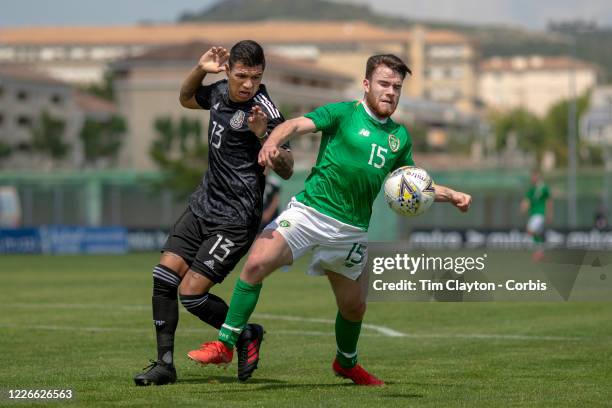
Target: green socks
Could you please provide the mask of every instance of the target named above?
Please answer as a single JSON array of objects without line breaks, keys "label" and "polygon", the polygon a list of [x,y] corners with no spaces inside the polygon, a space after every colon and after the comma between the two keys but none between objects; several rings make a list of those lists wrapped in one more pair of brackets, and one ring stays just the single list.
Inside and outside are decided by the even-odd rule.
[{"label": "green socks", "polygon": [[[239,279],[234,289],[228,313],[225,322],[220,329],[218,339],[230,347],[234,347],[240,334],[247,323],[256,306],[262,286],[262,284],[251,285]],[[345,319],[338,310],[335,324],[335,328],[337,347],[337,358],[340,364],[344,368],[351,368],[355,366],[357,362],[357,343],[359,338],[362,322],[352,322]]]},{"label": "green socks", "polygon": [[261,283],[254,285],[245,282],[239,279],[234,289],[228,313],[224,323],[219,332],[218,339],[230,347],[234,347],[240,334],[246,325],[256,306],[260,292],[262,287]]},{"label": "green socks", "polygon": [[347,320],[341,315],[340,311],[338,311],[335,324],[335,329],[337,348],[337,360],[343,368],[351,368],[355,366],[357,362],[357,343],[359,338],[362,322],[352,322]]}]

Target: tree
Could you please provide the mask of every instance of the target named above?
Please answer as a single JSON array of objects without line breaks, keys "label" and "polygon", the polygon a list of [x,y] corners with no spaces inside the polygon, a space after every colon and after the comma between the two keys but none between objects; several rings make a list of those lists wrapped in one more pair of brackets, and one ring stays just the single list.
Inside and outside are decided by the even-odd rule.
[{"label": "tree", "polygon": [[531,152],[535,154],[538,161],[540,161],[544,152],[547,148],[546,129],[543,121],[533,114],[523,109],[519,108],[513,110],[508,113],[495,115],[492,120],[494,130],[496,137],[496,145],[498,149],[505,147],[509,136],[514,133],[517,138],[518,146],[521,150]]},{"label": "tree", "polygon": [[70,150],[71,146],[63,142],[64,133],[66,126],[66,122],[61,119],[53,118],[48,112],[44,111],[31,129],[32,135],[32,141],[31,146],[32,150],[37,151],[41,153],[46,154],[55,160],[64,159]]},{"label": "tree", "polygon": [[176,123],[171,117],[161,117],[154,120],[153,126],[157,133],[157,137],[150,149],[150,155],[160,168],[162,172],[162,181],[155,186],[159,188],[169,188],[177,198],[182,199],[188,196],[199,182],[203,173],[207,168],[208,147],[203,143],[201,124],[197,119],[190,119],[183,117]]},{"label": "tree", "polygon": [[87,93],[95,95],[103,99],[113,102],[115,98],[113,83],[114,78],[110,72],[106,72],[101,83],[97,84],[90,85],[82,89]]},{"label": "tree", "polygon": [[4,143],[0,142],[0,159],[9,157],[12,153],[13,149],[8,145]]},{"label": "tree", "polygon": [[91,164],[96,164],[101,159],[107,159],[114,160],[119,153],[122,143],[122,139],[126,130],[125,120],[121,117],[115,115],[104,121],[87,118],[80,132],[80,137],[83,143],[84,155],[87,162]]},{"label": "tree", "polygon": [[[548,144],[561,164],[567,163],[567,146],[568,124],[569,100],[563,100],[551,106],[544,120]],[[577,116],[575,132],[577,138],[579,134],[579,127],[580,117],[585,113],[588,108],[589,95],[588,93],[576,99],[576,108]]]}]

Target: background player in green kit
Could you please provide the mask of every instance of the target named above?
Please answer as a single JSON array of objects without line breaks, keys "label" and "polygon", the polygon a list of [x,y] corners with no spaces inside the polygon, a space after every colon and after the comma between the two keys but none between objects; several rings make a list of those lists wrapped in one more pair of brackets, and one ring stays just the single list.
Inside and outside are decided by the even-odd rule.
[{"label": "background player in green kit", "polygon": [[521,203],[521,213],[529,212],[529,218],[527,224],[527,233],[532,236],[534,241],[539,246],[533,254],[533,261],[542,261],[544,254],[541,244],[545,241],[544,231],[545,233],[545,224],[551,222],[553,210],[551,197],[549,188],[542,179],[538,169],[531,172],[531,186],[527,191],[524,198]]},{"label": "background player in green kit", "polygon": [[[308,274],[328,276],[338,307],[335,329],[338,350],[332,368],[337,374],[361,385],[383,385],[383,382],[363,369],[357,362],[357,344],[366,307],[364,281],[361,277],[367,254],[367,233],[374,201],[387,174],[400,166],[413,165],[411,137],[404,127],[392,121],[390,117],[397,107],[404,79],[410,69],[394,55],[378,55],[369,58],[363,83],[365,92],[363,101],[340,102],[323,106],[301,117],[288,121],[276,127],[259,152],[259,162],[263,165],[272,162],[279,153],[279,146],[292,136],[321,131],[323,135],[317,161],[306,181],[304,190],[293,199],[286,210],[270,223],[255,242],[235,288],[227,317],[219,333],[219,341],[207,343],[200,351],[199,361],[205,364],[224,364],[232,360],[234,347],[237,339],[255,308],[264,278],[279,267],[290,264],[307,252],[313,253]],[[467,211],[471,202],[471,196],[440,186],[436,186],[436,201],[450,202],[463,211]]]}]

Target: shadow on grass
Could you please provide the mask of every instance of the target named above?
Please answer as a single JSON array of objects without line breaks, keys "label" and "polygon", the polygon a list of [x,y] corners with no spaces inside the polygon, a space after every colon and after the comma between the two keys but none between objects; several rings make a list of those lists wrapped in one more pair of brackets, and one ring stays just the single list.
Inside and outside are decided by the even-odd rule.
[{"label": "shadow on grass", "polygon": [[276,379],[262,378],[251,378],[246,382],[242,383],[237,380],[236,376],[229,376],[214,375],[212,376],[199,377],[185,378],[179,379],[176,383],[183,384],[224,384],[228,383],[235,384],[282,384],[287,382],[280,380]]},{"label": "shadow on grass", "polygon": [[[252,378],[243,383],[238,381],[235,376],[209,376],[205,378],[185,378],[178,381],[178,384],[199,384],[206,385],[229,384],[239,386],[226,389],[215,389],[215,393],[234,393],[247,392],[251,393],[260,391],[262,392],[280,390],[301,390],[308,391],[309,389],[313,391],[323,389],[344,389],[358,386],[350,382],[334,383],[299,383],[267,378]],[[425,395],[413,393],[397,393],[384,394],[384,398],[423,398]],[[387,382],[386,387],[373,387],[372,390],[384,390],[399,383],[393,382]]]},{"label": "shadow on grass", "polygon": [[404,385],[414,386],[422,388],[425,387],[456,387],[476,389],[482,388],[480,386],[464,384],[443,383],[439,383],[413,382],[405,382]]},{"label": "shadow on grass", "polygon": [[385,394],[381,397],[386,398],[398,398],[402,399],[409,398],[424,398],[423,394],[403,393],[393,393],[389,394]]}]

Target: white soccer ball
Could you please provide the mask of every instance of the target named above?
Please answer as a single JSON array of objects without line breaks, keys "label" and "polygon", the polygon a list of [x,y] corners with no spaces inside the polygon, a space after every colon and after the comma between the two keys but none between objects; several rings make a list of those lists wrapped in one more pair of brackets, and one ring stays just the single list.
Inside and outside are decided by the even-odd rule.
[{"label": "white soccer ball", "polygon": [[410,166],[406,166],[397,169],[388,175],[384,183],[384,194],[389,207],[397,213],[404,216],[415,216],[420,214],[427,210],[432,204],[435,198],[434,182],[426,171],[418,167]]}]

